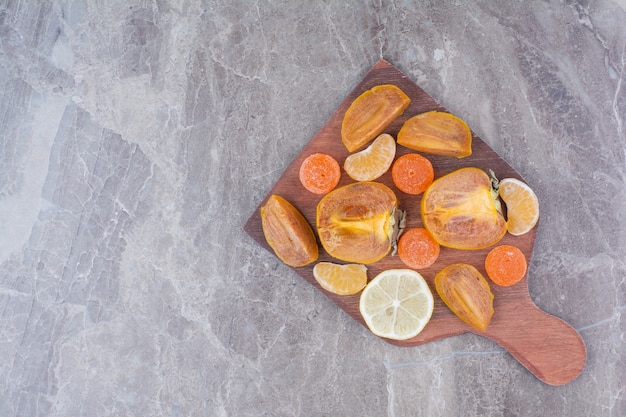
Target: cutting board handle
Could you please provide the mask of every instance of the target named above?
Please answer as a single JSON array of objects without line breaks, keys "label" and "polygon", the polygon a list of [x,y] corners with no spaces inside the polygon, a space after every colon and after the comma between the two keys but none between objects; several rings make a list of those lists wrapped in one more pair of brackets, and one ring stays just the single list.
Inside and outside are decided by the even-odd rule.
[{"label": "cutting board handle", "polygon": [[[488,337],[503,347],[514,357],[540,380],[550,385],[563,385],[575,379],[583,370],[586,360],[586,348],[584,342],[578,332],[571,326],[562,320],[541,310],[529,298],[523,303],[515,303],[508,306],[500,306],[500,324],[488,329]],[[515,332],[510,331],[511,323],[515,323]],[[501,328],[506,326],[508,329]]]}]

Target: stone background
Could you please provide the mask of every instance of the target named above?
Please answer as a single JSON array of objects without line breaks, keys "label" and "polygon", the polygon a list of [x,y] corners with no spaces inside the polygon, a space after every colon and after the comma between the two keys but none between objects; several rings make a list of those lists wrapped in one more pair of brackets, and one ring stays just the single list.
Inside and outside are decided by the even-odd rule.
[{"label": "stone background", "polygon": [[[626,415],[626,322],[623,317],[626,300],[626,2],[622,0],[540,1],[163,1],[0,1],[0,416],[582,416],[615,417]],[[390,61],[454,114],[462,116],[477,134],[512,165],[538,193],[543,214],[529,271],[530,294],[540,308],[567,321],[579,331],[589,349],[586,369],[575,381],[560,387],[545,386],[494,342],[467,334],[404,350],[380,341],[244,233],[243,224],[286,167],[362,77],[381,57]]]}]

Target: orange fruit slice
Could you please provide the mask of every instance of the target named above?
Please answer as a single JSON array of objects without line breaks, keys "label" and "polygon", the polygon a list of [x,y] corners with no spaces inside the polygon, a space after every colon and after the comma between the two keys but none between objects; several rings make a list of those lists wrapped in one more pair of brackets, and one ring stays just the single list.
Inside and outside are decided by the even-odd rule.
[{"label": "orange fruit slice", "polygon": [[431,318],[434,307],[434,301],[432,293],[423,277],[417,272],[410,269],[390,269],[382,272],[373,279],[365,288],[360,296],[359,309],[369,329],[377,336],[397,340],[405,340],[416,336],[422,331]]},{"label": "orange fruit slice", "polygon": [[507,211],[507,229],[509,233],[515,236],[523,235],[531,230],[537,224],[539,217],[539,206],[538,199],[534,192],[528,185],[517,179],[513,178],[505,178],[499,182],[499,195],[506,205]]},{"label": "orange fruit slice", "polygon": [[344,162],[344,169],[351,178],[357,181],[372,181],[383,175],[390,167],[395,156],[396,148],[396,143],[393,137],[388,134],[381,134],[376,138],[372,144],[362,151],[349,155]]},{"label": "orange fruit slice", "polygon": [[314,278],[325,290],[338,295],[348,295],[355,294],[362,290],[367,285],[367,267],[361,264],[346,264],[342,265],[329,262],[319,262],[314,266],[313,271]]}]

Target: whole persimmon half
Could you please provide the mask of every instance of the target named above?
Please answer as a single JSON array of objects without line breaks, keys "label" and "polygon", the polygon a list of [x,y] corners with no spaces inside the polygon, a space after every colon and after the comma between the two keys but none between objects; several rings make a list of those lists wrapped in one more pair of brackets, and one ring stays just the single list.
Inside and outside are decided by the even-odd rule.
[{"label": "whole persimmon half", "polygon": [[335,189],[321,199],[317,207],[316,225],[319,238],[322,245],[328,254],[337,259],[348,262],[366,264],[373,263],[381,259],[390,252],[393,245],[402,212],[397,209],[398,202],[396,196],[392,190],[384,184],[376,182],[357,182]]},{"label": "whole persimmon half", "polygon": [[464,250],[476,250],[488,247],[495,244],[503,238],[507,231],[507,224],[501,212],[497,193],[493,189],[491,179],[483,170],[475,167],[467,167],[458,169],[439,178],[432,183],[424,193],[421,204],[421,213],[424,226],[441,246]]}]

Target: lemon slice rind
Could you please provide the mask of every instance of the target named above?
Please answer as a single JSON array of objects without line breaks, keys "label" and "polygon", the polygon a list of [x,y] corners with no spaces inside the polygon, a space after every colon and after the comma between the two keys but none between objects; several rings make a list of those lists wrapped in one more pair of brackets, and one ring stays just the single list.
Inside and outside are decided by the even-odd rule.
[{"label": "lemon slice rind", "polygon": [[366,324],[372,333],[379,337],[396,340],[406,340],[417,336],[425,327],[431,318],[434,307],[434,300],[431,291],[423,277],[418,272],[408,269],[390,269],[382,272],[373,279],[365,288],[361,294],[359,305],[359,309]]}]

